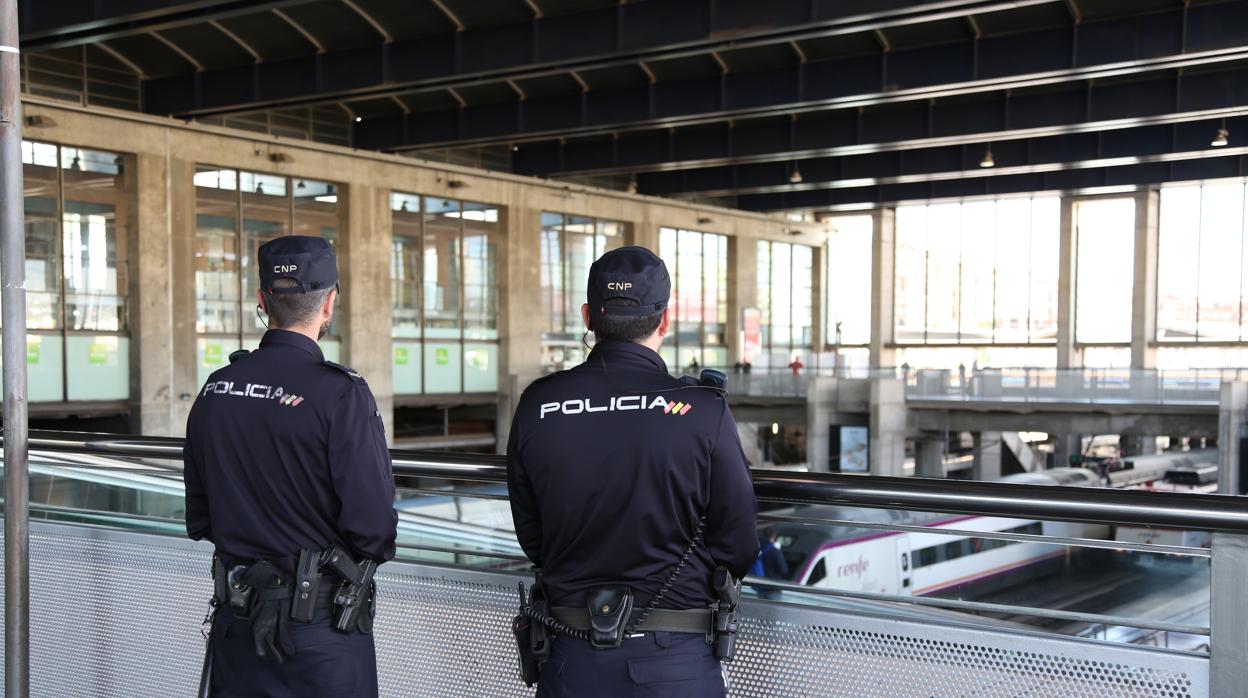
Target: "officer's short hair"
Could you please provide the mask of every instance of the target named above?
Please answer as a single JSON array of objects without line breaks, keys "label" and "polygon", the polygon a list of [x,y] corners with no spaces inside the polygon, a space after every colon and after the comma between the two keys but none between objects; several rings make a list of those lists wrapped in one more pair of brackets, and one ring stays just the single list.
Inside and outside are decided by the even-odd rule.
[{"label": "officer's short hair", "polygon": [[[649,315],[633,316],[610,314],[600,315],[592,320],[594,333],[597,341],[615,340],[619,341],[638,342],[650,337],[658,328],[662,321],[663,310]],[[602,303],[608,307],[639,307],[639,301],[626,298],[610,298]]]},{"label": "officer's short hair", "polygon": [[[270,326],[276,328],[287,328],[307,324],[317,319],[321,308],[330,290],[327,288],[303,293],[271,293],[268,289],[264,291]],[[273,281],[273,288],[277,289],[297,287],[298,281],[288,278],[280,278]]]}]

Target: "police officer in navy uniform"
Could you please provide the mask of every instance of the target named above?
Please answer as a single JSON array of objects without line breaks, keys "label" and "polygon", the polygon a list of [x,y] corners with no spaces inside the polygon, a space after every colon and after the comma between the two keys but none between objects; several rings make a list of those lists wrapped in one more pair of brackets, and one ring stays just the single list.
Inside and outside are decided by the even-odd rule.
[{"label": "police officer in navy uniform", "polygon": [[[257,351],[232,353],[229,364],[211,374],[190,412],[184,452],[187,532],[192,539],[210,539],[216,547],[216,611],[210,635],[211,696],[377,696],[375,648],[371,634],[371,608],[346,633],[333,627],[338,609],[333,598],[343,581],[320,568],[319,552],[338,548],[356,569],[390,560],[395,552],[397,515],[393,507],[395,490],[382,419],[369,387],[357,372],[325,359],[317,342],[329,326],[337,296],[338,270],[333,247],[320,237],[284,236],[263,245],[258,252],[261,286],[256,299],[270,321]],[[305,601],[306,617],[297,621],[296,583],[315,593]],[[303,554],[320,577],[298,576]]]},{"label": "police officer in navy uniform", "polygon": [[[621,597],[610,590],[624,587],[631,594],[630,626],[658,595],[657,609],[672,609],[705,620],[706,609],[716,601],[711,589],[715,568],[724,567],[738,580],[748,571],[758,552],[756,504],[747,463],[723,392],[673,378],[657,351],[671,327],[670,278],[662,260],[645,248],[627,247],[608,252],[591,266],[583,318],[597,343],[584,363],[534,382],[521,396],[511,428],[507,455],[510,499],[518,541],[541,575],[541,587],[551,612],[572,629],[585,630],[596,612],[614,613]],[[644,623],[613,647],[602,649],[572,634],[555,632],[548,658],[542,664],[537,696],[725,696],[728,676],[709,645],[705,626],[648,632]]]}]

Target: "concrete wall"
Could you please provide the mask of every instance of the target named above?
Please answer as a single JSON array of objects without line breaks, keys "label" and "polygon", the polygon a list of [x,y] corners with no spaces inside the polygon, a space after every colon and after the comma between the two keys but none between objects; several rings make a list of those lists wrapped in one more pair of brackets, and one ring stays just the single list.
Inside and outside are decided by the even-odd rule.
[{"label": "concrete wall", "polygon": [[41,125],[25,129],[26,139],[106,150],[133,156],[133,228],[127,232],[132,245],[131,400],[134,427],[149,435],[181,434],[192,399],[197,392],[194,271],[195,193],[192,178],[196,164],[329,181],[342,185],[340,194],[343,294],[338,310],[343,332],[342,359],[367,378],[386,416],[392,407],[389,261],[390,218],[389,195],[392,190],[500,205],[500,225],[507,242],[499,252],[500,296],[500,392],[508,393],[511,375],[530,376],[538,373],[540,353],[538,313],[540,215],[543,210],[626,222],[629,242],[657,249],[660,226],[727,234],[741,256],[735,265],[729,339],[734,355],[740,304],[752,301],[752,239],[766,238],[820,247],[825,240],[822,225],[788,222],[781,218],[623,193],[301,141],[293,141],[133,113],[72,105],[36,98],[25,99],[25,114],[42,118]]}]

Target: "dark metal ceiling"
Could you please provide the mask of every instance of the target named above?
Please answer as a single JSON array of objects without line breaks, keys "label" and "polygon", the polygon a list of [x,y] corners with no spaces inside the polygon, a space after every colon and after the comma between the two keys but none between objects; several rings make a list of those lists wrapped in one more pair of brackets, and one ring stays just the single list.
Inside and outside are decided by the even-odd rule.
[{"label": "dark metal ceiling", "polygon": [[[1239,157],[1203,153],[1197,134],[1248,110],[1248,0],[874,0],[871,4],[826,0],[247,0],[113,0],[107,3],[19,0],[25,49],[52,53],[90,45],[83,57],[140,75],[144,108],[152,113],[221,119],[279,110],[332,108],[353,122],[355,145],[399,152],[466,147],[504,151],[516,172],[549,176],[636,178],[643,192],[718,200],[757,209],[824,208],[887,200],[896,193],[958,196],[1006,185],[1056,185],[1063,171],[1107,181],[1128,177],[1105,153],[1134,153],[1161,160],[1143,176],[1170,176],[1210,160],[1219,172]],[[970,173],[984,148],[993,146],[1000,170]]]}]

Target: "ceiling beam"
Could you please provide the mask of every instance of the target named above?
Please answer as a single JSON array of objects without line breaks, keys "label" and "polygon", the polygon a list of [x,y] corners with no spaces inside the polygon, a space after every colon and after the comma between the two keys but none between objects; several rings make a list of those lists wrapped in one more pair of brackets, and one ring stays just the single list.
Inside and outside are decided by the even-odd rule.
[{"label": "ceiling beam", "polygon": [[450,9],[444,0],[429,0],[442,14],[454,24],[457,30],[461,32],[465,30],[466,26],[454,11]]},{"label": "ceiling beam", "polygon": [[310,32],[286,13],[279,9],[274,8],[271,12],[278,17],[294,29],[315,48],[318,54],[324,54],[326,51],[325,45]]},{"label": "ceiling beam", "polygon": [[214,20],[209,22],[210,25],[225,35],[251,55],[257,64],[262,63],[264,59],[261,54],[240,37],[219,22]]},{"label": "ceiling beam", "polygon": [[[782,125],[778,119],[739,120],[688,129],[655,128],[624,133],[622,148],[609,147],[605,137],[527,141],[525,151],[513,163],[515,173],[543,177],[600,174],[628,174],[730,165],[747,165],[819,157],[838,157],[955,145],[1107,131],[1146,125],[1164,125],[1239,115],[1244,101],[1234,95],[1234,85],[1248,79],[1248,71],[1237,68],[1176,77],[1166,72],[1128,85],[1086,85],[1075,83],[1057,90],[988,93],[971,100],[941,100],[897,106],[839,109],[808,115]],[[1185,104],[1176,107],[1168,97],[1173,91],[1185,95]],[[1013,117],[1002,107],[1007,99],[1015,105]]]},{"label": "ceiling beam", "polygon": [[358,4],[355,0],[341,0],[341,2],[356,13],[363,19],[383,38],[384,42],[388,44],[394,42],[394,37],[381,23],[362,8]]},{"label": "ceiling beam", "polygon": [[205,66],[191,54],[183,48],[165,37],[156,31],[152,31],[150,35],[164,45],[194,66],[197,72],[201,72],[205,70]]},{"label": "ceiling beam", "polygon": [[[442,57],[456,54],[457,39],[448,35],[392,43],[390,52],[376,51],[367,66],[360,50],[330,51],[316,61],[327,67],[342,62],[344,69],[333,86],[292,87],[287,80],[280,98],[268,99],[257,93],[244,103],[210,95],[188,96],[197,92],[186,83],[194,76],[171,76],[145,85],[149,103],[163,105],[157,113],[187,117],[216,115],[273,107],[313,106],[348,99],[375,97],[420,90],[438,91],[450,86],[458,87],[567,74],[571,69],[579,72],[706,55],[711,51],[784,45],[797,41],[871,32],[874,27],[898,26],[1055,3],[1061,0],[925,0],[906,7],[868,14],[842,9],[844,16],[830,17],[814,25],[807,23],[776,26],[761,34],[755,26],[726,26],[714,33],[691,21],[689,31],[676,39],[656,36],[650,27],[667,16],[661,12],[681,12],[688,0],[654,0],[581,14],[601,29],[601,40],[585,41],[580,25],[543,24],[539,32],[535,20],[483,30],[465,29],[457,43],[462,46],[479,45],[485,53],[477,65],[489,66],[470,71],[443,65]],[[627,56],[615,55],[615,46],[622,35],[634,47]],[[488,53],[489,47],[497,46],[506,42],[510,50]],[[532,56],[561,55],[559,60],[539,61]],[[312,57],[308,57],[306,70],[315,72]],[[288,59],[287,66],[295,69],[298,59]]]},{"label": "ceiling beam", "polygon": [[[705,168],[645,174],[638,177],[640,193],[681,198],[714,197],[806,191],[955,180],[987,176],[996,177],[1121,166],[1133,164],[1171,162],[1248,154],[1248,145],[1213,147],[1211,141],[1221,121],[1215,119],[1165,126],[1143,126],[1106,133],[1087,133],[992,143],[995,165],[985,168],[981,163],[987,144],[949,145],[899,153],[877,153],[835,158],[819,158],[775,163]],[[1231,131],[1248,130],[1248,106],[1231,123]],[[801,182],[793,182],[789,175],[793,166],[802,172]]]},{"label": "ceiling beam", "polygon": [[116,49],[103,42],[93,45],[95,46],[137,74],[140,79],[144,79],[147,77],[144,70],[136,63]]},{"label": "ceiling beam", "polygon": [[881,184],[847,189],[829,189],[739,196],[726,203],[745,210],[773,212],[815,211],[825,213],[858,211],[885,205],[955,199],[985,199],[1024,195],[1058,195],[1124,194],[1168,183],[1242,177],[1248,170],[1248,155],[1236,152],[1219,151],[1190,158],[1151,158],[1145,161],[1086,168],[1061,169],[1049,172],[997,175],[983,169],[960,179]]},{"label": "ceiling beam", "polygon": [[[1060,45],[1046,55],[1030,51],[1025,35],[1013,36],[998,46],[990,60],[996,76],[973,79],[956,53],[943,51],[946,66],[937,52],[913,56],[916,67],[921,63],[924,71],[911,74],[910,85],[880,91],[878,74],[870,75],[871,65],[859,59],[813,63],[770,72],[767,81],[737,80],[742,74],[682,82],[681,88],[639,97],[635,90],[630,92],[635,108],[621,108],[625,98],[619,93],[597,91],[588,93],[579,105],[568,104],[555,111],[544,99],[477,107],[489,129],[478,129],[438,112],[413,114],[407,127],[375,121],[373,128],[357,137],[357,145],[383,150],[399,150],[469,144],[482,145],[561,137],[568,138],[632,131],[714,124],[724,121],[788,116],[851,108],[926,102],[933,99],[970,96],[1075,83],[1084,85],[1110,78],[1151,75],[1172,77],[1179,68],[1223,66],[1248,60],[1248,21],[1220,38],[1232,47],[1156,56],[1138,60],[1120,60],[1107,48],[1100,48],[1104,63],[1068,68],[1038,69],[1067,63],[1068,55]],[[830,79],[854,69],[859,73],[854,83],[861,91],[851,91]],[[1137,50],[1132,42],[1123,42],[1119,49],[1134,57]],[[940,77],[959,74],[961,80],[947,81]]]},{"label": "ceiling beam", "polygon": [[63,48],[191,26],[316,2],[321,0],[200,0],[172,3],[157,9],[150,9],[154,3],[135,0],[114,0],[110,2],[78,3],[92,14],[88,19],[75,16],[74,20],[66,22],[65,13],[56,3],[41,0],[39,6],[55,7],[55,11],[22,17],[22,43],[25,50]]}]

